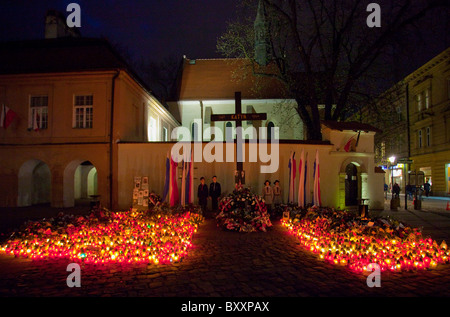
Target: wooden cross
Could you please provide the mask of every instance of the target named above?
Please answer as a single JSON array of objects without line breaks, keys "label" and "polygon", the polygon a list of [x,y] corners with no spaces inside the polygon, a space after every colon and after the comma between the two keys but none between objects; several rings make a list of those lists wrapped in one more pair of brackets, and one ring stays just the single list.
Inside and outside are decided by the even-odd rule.
[{"label": "wooden cross", "polygon": [[215,114],[211,115],[211,122],[224,121],[235,121],[237,130],[236,134],[237,146],[236,157],[237,155],[236,168],[240,175],[243,170],[243,158],[242,147],[238,145],[243,144],[242,131],[242,121],[244,120],[248,121],[259,120],[267,120],[267,113],[242,113],[242,103],[241,92],[235,92],[235,114]]}]

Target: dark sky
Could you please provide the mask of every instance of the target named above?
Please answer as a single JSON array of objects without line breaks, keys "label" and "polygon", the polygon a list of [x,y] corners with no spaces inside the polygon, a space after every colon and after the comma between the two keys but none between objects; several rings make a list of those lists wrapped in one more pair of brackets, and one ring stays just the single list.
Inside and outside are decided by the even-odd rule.
[{"label": "dark sky", "polygon": [[[189,58],[209,58],[220,57],[216,50],[217,39],[226,29],[227,22],[236,19],[236,7],[240,0],[76,0],[0,0],[0,41],[44,38],[44,19],[47,9],[56,9],[67,15],[66,8],[69,3],[74,2],[81,6],[82,16],[81,35],[88,37],[105,37],[127,51],[133,60],[145,60],[162,61],[165,57],[180,58],[185,55]],[[401,69],[399,76],[404,76],[429,60],[449,46],[449,10],[442,10],[427,16],[421,29],[425,31],[415,43],[410,43],[409,47],[401,46],[408,59],[402,58],[394,64]]]},{"label": "dark sky", "polygon": [[47,9],[55,9],[67,15],[66,9],[68,4],[74,2],[80,5],[82,14],[81,18],[82,22],[81,32],[82,36],[93,37],[103,36],[129,50],[133,58],[150,57],[155,60],[170,56],[180,57],[186,54],[188,58],[205,58],[218,57],[216,50],[217,38],[225,31],[227,22],[234,18],[238,0],[125,0],[110,0],[106,1],[90,0],[39,0],[35,1],[13,0],[0,0],[0,41],[11,40],[36,39],[44,37],[44,19]]}]

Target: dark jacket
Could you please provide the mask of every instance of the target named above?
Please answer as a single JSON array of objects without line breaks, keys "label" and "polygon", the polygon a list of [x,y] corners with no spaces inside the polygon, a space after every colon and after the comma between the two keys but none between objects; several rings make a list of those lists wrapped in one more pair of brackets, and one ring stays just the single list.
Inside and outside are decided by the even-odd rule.
[{"label": "dark jacket", "polygon": [[202,202],[206,203],[206,201],[208,197],[208,186],[205,184],[200,184],[198,187],[198,196],[200,204]]},{"label": "dark jacket", "polygon": [[220,183],[216,182],[215,184],[214,182],[210,184],[209,193],[209,195],[213,198],[218,198],[221,194],[221,187]]}]

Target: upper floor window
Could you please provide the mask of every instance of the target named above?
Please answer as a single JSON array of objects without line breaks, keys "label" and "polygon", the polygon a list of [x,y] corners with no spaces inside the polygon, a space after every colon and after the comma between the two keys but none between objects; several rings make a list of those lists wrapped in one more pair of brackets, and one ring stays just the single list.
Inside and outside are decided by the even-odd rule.
[{"label": "upper floor window", "polygon": [[167,142],[168,140],[168,129],[165,127],[163,127],[163,131],[162,135],[163,137],[163,141]]},{"label": "upper floor window", "polygon": [[29,129],[39,130],[40,129],[48,129],[48,95],[42,95],[40,96],[30,96],[29,119],[29,123],[28,125]]},{"label": "upper floor window", "polygon": [[426,143],[427,147],[431,146],[431,129],[432,128],[428,127],[426,129]]},{"label": "upper floor window", "polygon": [[422,130],[418,130],[418,147],[421,148],[422,148],[423,143],[421,142],[423,141],[422,138]]},{"label": "upper floor window", "polygon": [[431,104],[430,101],[430,91],[431,90],[427,89],[424,94],[425,94],[425,109],[429,109]]},{"label": "upper floor window", "polygon": [[93,95],[76,95],[74,101],[74,106],[73,127],[76,128],[88,129],[93,127]]},{"label": "upper floor window", "polygon": [[417,98],[417,108],[419,112],[422,110],[422,94],[418,94],[416,98]]}]

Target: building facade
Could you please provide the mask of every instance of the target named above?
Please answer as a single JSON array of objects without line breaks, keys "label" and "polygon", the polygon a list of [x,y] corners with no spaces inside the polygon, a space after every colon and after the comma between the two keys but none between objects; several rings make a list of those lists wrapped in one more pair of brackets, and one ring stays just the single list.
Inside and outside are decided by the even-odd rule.
[{"label": "building facade", "polygon": [[359,117],[359,121],[370,123],[383,131],[375,136],[375,152],[376,164],[386,169],[385,183],[389,185],[393,182],[399,184],[404,194],[406,185],[410,182],[408,175],[411,172],[424,172],[425,180],[431,184],[431,194],[438,196],[450,196],[450,79],[450,48],[449,48],[416,70],[379,96],[372,107],[367,107],[359,114],[352,119]]},{"label": "building facade", "polygon": [[106,40],[66,37],[0,44],[0,105],[4,104],[17,115],[7,129],[0,129],[0,206],[26,206],[49,203],[54,207],[70,207],[81,201],[98,197],[103,205],[112,208],[117,205],[118,194],[117,161],[117,147],[120,142],[145,142],[170,141],[171,131],[180,124],[150,92]]},{"label": "building facade", "polygon": [[405,79],[408,85],[409,92],[410,134],[411,159],[413,163],[411,167],[412,170],[424,172],[425,178],[431,185],[431,194],[437,196],[450,195],[450,73],[450,48],[449,48],[434,58],[411,74]]},{"label": "building facade", "polygon": [[[240,91],[242,98],[242,113],[263,113],[267,115],[267,120],[243,121],[242,127],[248,131],[257,131],[246,135],[246,139],[271,138],[270,127],[279,127],[278,138],[282,140],[304,140],[304,129],[302,121],[295,109],[296,101],[288,98],[284,86],[274,78],[254,76],[251,65],[244,59],[209,59],[193,60],[184,58],[178,84],[178,93],[174,100],[168,102],[170,111],[182,126],[192,131],[191,139],[208,141],[213,138],[219,141],[227,139],[226,127],[236,127],[236,122],[230,121],[212,121],[211,116],[217,114],[235,114],[235,93]],[[209,132],[213,126],[220,132],[213,136]],[[194,136],[195,131],[199,132]]]}]

